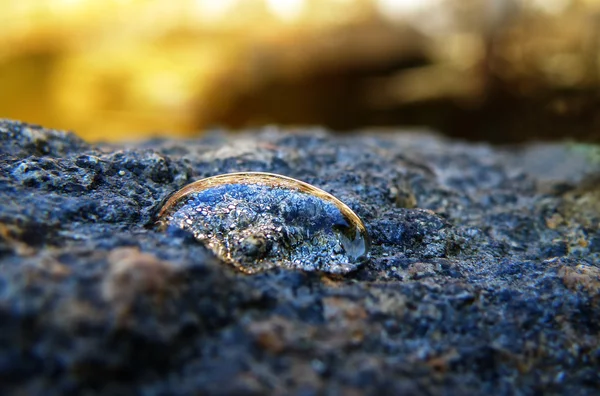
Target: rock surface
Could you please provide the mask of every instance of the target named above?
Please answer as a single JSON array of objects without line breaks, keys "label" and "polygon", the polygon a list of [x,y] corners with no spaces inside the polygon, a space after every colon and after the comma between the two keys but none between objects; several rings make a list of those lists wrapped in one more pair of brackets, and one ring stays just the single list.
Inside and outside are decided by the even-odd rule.
[{"label": "rock surface", "polygon": [[[12,121],[0,121],[0,394],[81,395],[130,395],[133,389],[148,395],[229,394],[400,394],[423,395],[462,394],[597,394],[600,390],[600,192],[597,163],[564,145],[537,145],[502,148],[456,142],[425,133],[333,135],[317,129],[286,131],[270,128],[235,135],[215,132],[197,140],[156,140],[130,145],[88,145],[73,135]],[[216,174],[245,170],[274,172],[303,180],[329,191],[350,206],[365,222],[373,243],[370,262],[351,274],[339,277],[277,269],[254,275],[241,274],[219,261],[184,232],[160,233],[153,228],[153,217],[161,201],[171,192],[192,181]]]}]

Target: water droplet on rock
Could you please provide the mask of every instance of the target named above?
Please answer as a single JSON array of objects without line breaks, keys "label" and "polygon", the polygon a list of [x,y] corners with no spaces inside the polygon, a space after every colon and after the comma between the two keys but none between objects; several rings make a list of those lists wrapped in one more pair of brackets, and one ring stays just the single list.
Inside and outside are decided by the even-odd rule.
[{"label": "water droplet on rock", "polygon": [[275,174],[256,172],[244,172],[219,175],[191,183],[170,196],[159,212],[157,220],[158,227],[163,230],[174,226],[190,232],[224,261],[228,262],[244,273],[254,273],[277,266],[308,271],[321,271],[333,273],[346,273],[355,269],[363,263],[367,256],[370,241],[363,222],[350,208],[329,193],[301,181]]}]

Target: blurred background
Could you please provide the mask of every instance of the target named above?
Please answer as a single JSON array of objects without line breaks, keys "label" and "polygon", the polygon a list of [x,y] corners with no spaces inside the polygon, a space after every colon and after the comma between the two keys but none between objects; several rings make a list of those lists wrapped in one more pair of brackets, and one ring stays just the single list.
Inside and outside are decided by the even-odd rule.
[{"label": "blurred background", "polygon": [[319,125],[343,132],[374,126],[426,126],[456,137],[494,142],[513,142],[532,139],[600,141],[600,0],[101,0],[0,0],[0,116],[75,131],[87,140],[130,140],[153,136],[193,136],[203,129],[219,126],[236,129],[267,124],[292,125]]}]

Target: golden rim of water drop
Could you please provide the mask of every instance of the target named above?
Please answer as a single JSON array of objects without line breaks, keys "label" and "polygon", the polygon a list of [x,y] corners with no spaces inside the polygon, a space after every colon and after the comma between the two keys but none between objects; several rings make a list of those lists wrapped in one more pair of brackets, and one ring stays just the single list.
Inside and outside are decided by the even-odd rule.
[{"label": "golden rim of water drop", "polygon": [[343,202],[331,194],[319,188],[307,183],[287,176],[265,172],[237,172],[218,175],[206,178],[190,183],[174,193],[169,197],[158,213],[158,218],[160,218],[174,205],[182,198],[193,193],[203,191],[209,188],[216,187],[228,184],[262,184],[272,187],[281,187],[296,190],[303,193],[307,193],[332,203],[338,207],[343,215],[356,224],[363,235],[368,238],[368,234],[362,220]]}]

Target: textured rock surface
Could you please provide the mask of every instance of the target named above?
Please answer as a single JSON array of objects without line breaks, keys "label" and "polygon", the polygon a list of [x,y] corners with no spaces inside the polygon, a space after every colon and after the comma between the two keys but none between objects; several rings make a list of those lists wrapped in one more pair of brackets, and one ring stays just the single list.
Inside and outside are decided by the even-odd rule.
[{"label": "textured rock surface", "polygon": [[[543,392],[594,394],[600,391],[600,186],[590,175],[595,165],[568,147],[536,145],[505,149],[448,141],[428,134],[334,136],[319,130],[279,131],[273,128],[240,135],[212,134],[195,141],[156,140],[129,146],[91,146],[69,134],[4,120],[0,125],[0,388],[1,394],[131,394],[133,387],[148,395],[227,394],[463,394],[532,394]],[[374,242],[370,260],[362,269],[342,277],[275,269],[256,275],[244,275],[219,262],[184,232],[165,234],[152,229],[152,218],[162,198],[189,182],[215,174],[246,170],[275,172],[304,180],[336,195],[363,218]]]}]

